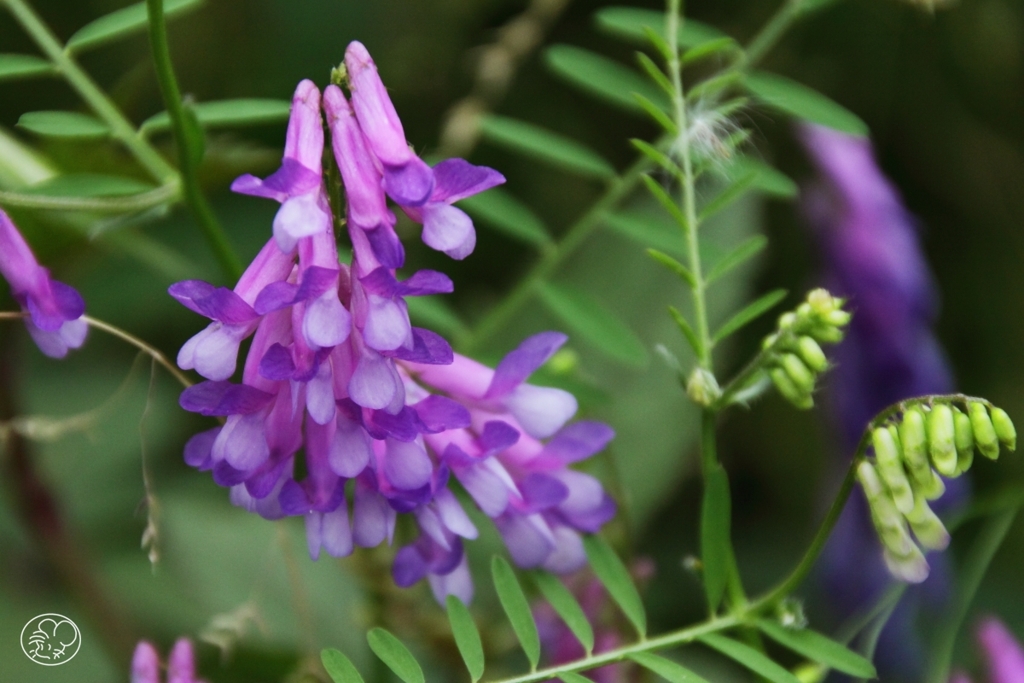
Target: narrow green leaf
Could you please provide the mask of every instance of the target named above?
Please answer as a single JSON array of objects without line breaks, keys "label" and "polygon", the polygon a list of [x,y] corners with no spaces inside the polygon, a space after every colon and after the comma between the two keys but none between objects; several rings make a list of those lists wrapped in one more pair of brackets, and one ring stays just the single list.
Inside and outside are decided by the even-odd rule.
[{"label": "narrow green leaf", "polygon": [[0,81],[41,76],[55,75],[58,71],[49,61],[34,55],[7,53],[0,53]]},{"label": "narrow green leaf", "polygon": [[701,354],[701,343],[696,333],[680,311],[673,306],[669,306],[668,309],[675,322],[680,329],[695,355],[699,357]]},{"label": "narrow green leaf", "polygon": [[154,189],[154,185],[132,178],[100,174],[82,173],[58,175],[25,189],[24,193],[48,196],[79,197],[106,197],[123,196],[137,194]]},{"label": "narrow green leaf", "polygon": [[701,550],[705,591],[711,613],[716,612],[723,597],[731,567],[730,549],[731,517],[731,501],[728,478],[724,469],[719,465],[709,472],[702,502],[701,519]]},{"label": "narrow green leaf", "polygon": [[755,72],[747,74],[745,81],[748,90],[764,103],[781,112],[853,135],[866,136],[869,130],[866,124],[856,115],[819,92],[786,77],[764,72]]},{"label": "narrow green leaf", "polygon": [[485,667],[485,661],[481,638],[470,612],[457,596],[449,595],[446,600],[448,617],[457,646],[473,682],[478,681],[483,674]]},{"label": "narrow green leaf", "polygon": [[405,683],[425,683],[425,677],[419,664],[405,645],[396,637],[384,628],[376,627],[367,633],[367,641],[374,654]]},{"label": "narrow green leaf", "polygon": [[588,655],[592,652],[594,645],[594,635],[592,627],[581,607],[569,590],[558,578],[546,572],[540,571],[533,575],[534,581],[546,599],[570,630],[583,646],[585,651]]},{"label": "narrow green leaf", "polygon": [[105,123],[89,115],[77,112],[59,111],[37,111],[23,114],[18,121],[17,126],[37,134],[50,137],[79,138],[87,138],[91,139],[105,137],[110,134],[110,129]]},{"label": "narrow green leaf", "polygon": [[646,348],[629,327],[603,305],[584,291],[568,286],[543,283],[539,289],[540,298],[547,308],[576,333],[610,358],[632,367],[643,367],[648,359]]},{"label": "narrow green leaf", "polygon": [[613,167],[596,153],[577,141],[527,122],[500,116],[490,115],[481,119],[481,130],[484,137],[493,143],[564,170],[588,177],[603,179],[614,177],[615,171]]},{"label": "narrow green leaf", "polygon": [[627,569],[615,552],[600,536],[591,535],[584,538],[584,546],[592,568],[607,590],[609,594],[633,625],[642,639],[646,634],[646,616],[642,601],[635,585]]},{"label": "narrow green leaf", "polygon": [[649,248],[647,252],[651,258],[677,275],[692,289],[696,288],[696,280],[688,268],[672,257],[658,250]]},{"label": "narrow green leaf", "polygon": [[459,206],[475,218],[480,220],[510,237],[543,250],[553,244],[543,223],[531,209],[503,188],[493,188],[487,191],[465,199],[460,202]]},{"label": "narrow green leaf", "polygon": [[722,52],[739,54],[743,50],[736,41],[730,37],[724,37],[707,41],[688,49],[683,55],[681,59],[682,66],[686,66],[706,58],[715,56]]},{"label": "narrow green leaf", "polygon": [[424,296],[410,297],[406,299],[410,316],[414,322],[421,324],[433,330],[446,335],[456,335],[464,331],[465,325],[458,316],[444,300],[438,295]]},{"label": "narrow green leaf", "polygon": [[571,672],[566,672],[558,676],[563,683],[593,683],[593,681],[579,673]]},{"label": "narrow green leaf", "polygon": [[[146,2],[140,2],[105,15],[91,22],[74,33],[66,44],[66,48],[70,53],[78,54],[89,49],[100,46],[136,32],[144,30],[147,24]],[[165,16],[169,18],[179,15],[200,5],[203,0],[165,0],[164,5]]]},{"label": "narrow green leaf", "polygon": [[691,88],[687,94],[687,98],[691,101],[703,99],[714,99],[722,92],[741,82],[743,78],[743,72],[736,70],[728,70],[718,75],[700,82]]},{"label": "narrow green leaf", "polygon": [[656,104],[639,93],[633,93],[634,98],[642,109],[662,127],[667,134],[674,137],[678,135],[678,128],[674,121],[660,108]]},{"label": "narrow green leaf", "polygon": [[[599,29],[615,37],[637,44],[646,43],[645,26],[660,35],[665,35],[665,15],[662,11],[615,6],[603,8],[595,14],[595,20]],[[723,37],[723,33],[712,27],[685,17],[678,34],[679,46],[686,48]]]},{"label": "narrow green leaf", "polygon": [[638,139],[631,139],[631,144],[649,159],[653,162],[672,174],[677,178],[681,178],[683,174],[682,170],[675,161],[666,154],[645,141]]},{"label": "narrow green leaf", "polygon": [[713,336],[713,343],[719,342],[769,310],[779,303],[787,294],[786,290],[777,289],[762,296],[737,313],[724,324]]},{"label": "narrow green leaf", "polygon": [[650,211],[634,210],[622,213],[608,213],[603,216],[603,224],[612,231],[634,241],[645,248],[653,247],[662,252],[683,255],[685,246],[679,226],[663,215],[652,216]]},{"label": "narrow green leaf", "polygon": [[757,625],[760,630],[773,640],[808,659],[825,665],[854,677],[870,679],[877,678],[877,673],[873,663],[839,643],[817,632],[807,629],[794,630],[786,628],[777,622],[759,618]]},{"label": "narrow green leaf", "polygon": [[681,228],[687,229],[687,222],[686,218],[679,207],[668,194],[666,190],[655,180],[648,175],[643,175],[642,178],[649,191],[654,196]]},{"label": "narrow green leaf", "polygon": [[710,268],[705,278],[705,283],[709,284],[723,276],[735,268],[761,252],[767,246],[768,240],[762,235],[755,235],[745,241],[723,257]]},{"label": "narrow green leaf", "polygon": [[732,659],[757,674],[774,683],[799,683],[799,679],[790,672],[761,653],[740,642],[719,634],[709,634],[698,637],[699,641]]},{"label": "narrow green leaf", "polygon": [[636,56],[638,62],[647,75],[657,84],[665,96],[671,97],[674,93],[674,86],[668,77],[654,61],[649,56],[639,51]]},{"label": "narrow green leaf", "polygon": [[730,204],[741,196],[752,186],[758,175],[756,171],[751,171],[733,182],[712,199],[701,209],[698,220],[703,221],[725,208]]},{"label": "narrow green leaf", "polygon": [[796,183],[787,176],[776,169],[765,163],[747,156],[737,155],[732,162],[725,169],[726,176],[733,179],[741,177],[753,171],[757,174],[752,186],[756,190],[765,194],[784,199],[793,199],[798,195],[799,189]]},{"label": "narrow green leaf", "polygon": [[327,648],[322,650],[321,655],[321,660],[325,669],[335,683],[364,683],[364,680],[349,658],[340,651],[334,648]]},{"label": "narrow green leaf", "polygon": [[705,679],[676,662],[655,654],[647,652],[640,652],[628,656],[631,660],[665,679],[671,683],[708,683]]},{"label": "narrow green leaf", "polygon": [[[290,111],[290,102],[285,100],[252,98],[244,98],[195,103],[192,107],[199,122],[204,128],[236,127],[274,123],[286,121]],[[169,130],[172,125],[168,114],[165,110],[149,118],[141,125],[141,132],[146,135]]]},{"label": "narrow green leaf", "polygon": [[502,606],[531,665],[531,670],[536,670],[540,657],[540,644],[538,632],[527,600],[513,570],[506,560],[499,556],[493,556],[492,561],[492,577]]},{"label": "narrow green leaf", "polygon": [[588,50],[568,45],[553,45],[546,50],[544,56],[546,65],[554,74],[583,91],[629,112],[643,113],[632,94],[641,94],[664,109],[669,107],[669,100],[658,88],[632,69],[618,62]]}]

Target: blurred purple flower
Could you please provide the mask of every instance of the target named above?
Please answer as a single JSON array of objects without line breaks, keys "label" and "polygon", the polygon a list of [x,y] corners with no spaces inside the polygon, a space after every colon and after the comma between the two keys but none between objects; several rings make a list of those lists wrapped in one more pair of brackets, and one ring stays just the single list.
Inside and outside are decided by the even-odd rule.
[{"label": "blurred purple flower", "polygon": [[[901,399],[924,394],[950,392],[954,384],[932,326],[938,309],[935,287],[919,243],[915,220],[903,206],[896,191],[878,168],[869,140],[806,124],[799,131],[803,143],[822,178],[805,192],[804,211],[820,247],[826,288],[849,299],[854,318],[835,354],[835,367],[826,385],[835,420],[843,436],[843,452],[852,453],[868,421],[884,407]],[[823,578],[830,601],[840,615],[846,615],[875,600],[892,580],[883,563],[881,549],[863,496],[857,493],[844,512],[825,551]],[[911,591],[883,634],[879,652],[880,670],[905,679],[916,678],[922,664],[913,622],[917,610],[911,606],[923,598],[928,602],[940,602],[946,592],[948,571],[943,555],[931,554],[932,577],[918,589]],[[968,493],[965,480],[948,481],[947,492],[936,506],[938,512],[962,501]]]},{"label": "blurred purple flower", "polygon": [[75,289],[50,277],[49,271],[38,263],[28,245],[6,213],[0,210],[0,273],[10,284],[12,296],[28,316],[24,320],[29,333],[41,351],[50,357],[63,358],[70,349],[78,349],[84,342],[87,331],[87,322],[83,319],[84,301]]},{"label": "blurred purple flower", "polygon": [[[320,165],[324,144],[317,88],[304,80],[295,92],[282,168],[265,180],[243,175],[233,189],[282,201],[271,239],[232,291],[193,280],[176,284],[169,290],[183,305],[215,321],[182,347],[178,365],[195,369],[209,379],[184,391],[179,402],[188,411],[227,418],[223,426],[195,435],[185,447],[185,460],[231,489],[232,502],[265,517],[304,516],[310,555],[348,555],[355,546],[370,547],[393,540],[398,513],[414,516],[420,535],[397,552],[392,576],[403,587],[427,577],[439,602],[452,593],[469,602],[473,591],[462,540],[476,538],[477,530],[447,485],[453,472],[481,508],[493,518],[518,564],[569,572],[585,562],[579,532],[596,532],[616,508],[598,481],[567,466],[602,449],[613,434],[604,424],[583,422],[562,427],[576,413],[576,400],[565,391],[526,384],[525,379],[565,342],[564,334],[546,333],[529,338],[494,370],[457,355],[440,335],[411,325],[405,297],[452,292],[453,282],[441,272],[423,270],[401,281],[396,272],[405,262],[386,194],[410,212],[455,211],[449,204],[504,181],[498,172],[455,159],[430,169],[407,147],[401,125],[365,48],[354,42],[346,56],[353,95],[351,106],[340,88],[329,85],[323,96],[332,146],[346,191],[346,227],[354,250],[351,265],[340,265]],[[427,216],[424,234],[428,243],[461,259],[473,248],[472,227],[433,224]],[[226,381],[234,373],[240,341],[253,336],[239,385]]]},{"label": "blurred purple flower", "polygon": [[[196,677],[193,646],[187,638],[180,638],[174,645],[168,659],[166,683],[205,683]],[[159,655],[154,646],[146,641],[140,641],[135,649],[132,661],[130,683],[161,683]]]},{"label": "blurred purple flower", "polygon": [[[1024,648],[1009,630],[996,618],[988,617],[980,623],[976,631],[976,638],[981,650],[988,674],[988,683],[1024,683]],[[971,683],[971,679],[964,672],[957,672],[950,679],[950,683]]]}]

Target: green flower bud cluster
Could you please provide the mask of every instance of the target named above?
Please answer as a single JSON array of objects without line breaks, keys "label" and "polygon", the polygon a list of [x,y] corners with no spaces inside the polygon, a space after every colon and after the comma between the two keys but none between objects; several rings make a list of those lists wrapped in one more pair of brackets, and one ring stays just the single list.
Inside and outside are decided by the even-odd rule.
[{"label": "green flower bud cluster", "polygon": [[891,573],[901,580],[917,583],[928,577],[929,568],[922,550],[944,550],[949,542],[949,533],[927,503],[944,494],[945,486],[940,475],[950,478],[958,476],[971,467],[975,449],[991,459],[997,459],[1001,445],[1012,451],[1016,445],[1016,433],[1012,421],[1003,410],[975,400],[966,400],[966,412],[956,405],[936,402],[930,406],[915,404],[904,409],[899,419],[874,428],[870,435],[874,458],[859,462],[856,473],[868,501],[873,522],[882,543],[885,562]]},{"label": "green flower bud cluster", "polygon": [[817,376],[828,369],[829,364],[821,347],[821,343],[837,343],[843,339],[843,329],[851,319],[850,313],[842,309],[844,299],[833,297],[826,289],[815,289],[809,293],[806,300],[793,311],[785,313],[779,318],[777,331],[764,340],[762,348],[770,354],[766,365],[769,376],[776,387],[783,396],[801,410],[813,407],[813,393]]}]

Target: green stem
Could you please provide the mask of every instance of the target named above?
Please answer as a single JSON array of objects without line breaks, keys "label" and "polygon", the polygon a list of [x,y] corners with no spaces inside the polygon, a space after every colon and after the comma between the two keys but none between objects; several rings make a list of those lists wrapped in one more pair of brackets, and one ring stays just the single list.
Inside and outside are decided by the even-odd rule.
[{"label": "green stem", "polygon": [[503,301],[482,318],[472,331],[459,338],[457,345],[463,352],[470,352],[477,349],[501,329],[535,295],[540,284],[548,278],[566,258],[577,250],[600,224],[604,214],[612,209],[633,190],[643,174],[652,169],[652,163],[645,157],[641,157],[621,176],[611,181],[604,195],[596,204],[572,225],[558,244],[545,252],[541,258]]},{"label": "green stem", "polygon": [[748,64],[752,65],[760,61],[774,46],[800,15],[804,0],[785,0],[773,16],[752,39],[745,51]]},{"label": "green stem", "polygon": [[140,211],[164,204],[176,199],[179,192],[178,183],[164,185],[145,192],[122,197],[65,197],[4,191],[0,191],[0,206],[16,207],[63,211],[83,211],[113,213],[130,213]]},{"label": "green stem", "polygon": [[149,21],[149,32],[155,69],[161,92],[170,118],[177,148],[185,198],[193,212],[222,269],[229,278],[237,280],[242,272],[242,266],[199,186],[196,161],[189,152],[189,135],[186,129],[185,112],[170,57],[163,6],[163,0],[147,0],[147,9]]},{"label": "green stem", "polygon": [[86,74],[35,12],[24,0],[0,0],[0,4],[5,4],[23,28],[98,117],[108,125],[114,138],[118,139],[136,158],[149,174],[162,185],[176,186],[179,182],[178,174],[172,166],[165,161],[153,147],[149,145],[95,82]]},{"label": "green stem", "polygon": [[926,679],[928,683],[945,683],[948,679],[958,633],[983,578],[994,556],[1008,532],[1020,508],[1014,507],[990,518],[977,537],[964,564],[958,590],[949,616],[942,623],[941,629],[936,639],[935,659]]}]

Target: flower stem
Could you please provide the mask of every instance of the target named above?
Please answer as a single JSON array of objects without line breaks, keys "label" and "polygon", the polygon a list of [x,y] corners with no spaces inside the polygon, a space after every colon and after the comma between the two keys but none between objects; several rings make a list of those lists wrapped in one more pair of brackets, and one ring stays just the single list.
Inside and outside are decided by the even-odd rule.
[{"label": "flower stem", "polygon": [[242,266],[199,185],[197,170],[198,161],[189,150],[190,140],[180,91],[174,74],[169,51],[163,5],[163,0],[146,0],[149,23],[149,32],[156,75],[171,122],[177,148],[185,198],[225,274],[232,280],[237,280],[242,272]]},{"label": "flower stem", "polygon": [[139,133],[101,89],[82,69],[25,0],[0,0],[0,4],[6,5],[15,18],[67,81],[78,93],[95,114],[108,125],[114,138],[118,139],[133,155],[152,177],[162,185],[170,185],[176,189],[180,179],[177,173]]}]

